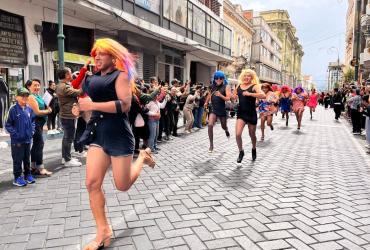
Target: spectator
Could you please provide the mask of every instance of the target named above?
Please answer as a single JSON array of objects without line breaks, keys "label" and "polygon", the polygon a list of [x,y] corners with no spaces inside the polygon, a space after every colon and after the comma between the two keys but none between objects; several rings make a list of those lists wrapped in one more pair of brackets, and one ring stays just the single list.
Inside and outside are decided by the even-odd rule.
[{"label": "spectator", "polygon": [[202,128],[203,128],[202,124],[202,120],[204,111],[204,107],[206,96],[203,90],[204,89],[199,89],[199,93],[198,108],[197,112],[194,118],[194,126],[201,129]]},{"label": "spectator", "polygon": [[361,133],[361,121],[362,117],[360,111],[360,109],[362,101],[360,94],[360,89],[356,89],[355,92],[355,96],[352,97],[349,101],[351,112],[351,117],[353,129],[353,134],[356,135],[360,135]]},{"label": "spectator", "polygon": [[177,89],[174,85],[170,90],[170,99],[168,102],[170,113],[171,118],[170,131],[173,134],[171,135],[177,137],[178,135],[177,131],[177,127],[180,109],[178,101],[178,95],[177,97],[178,91]]},{"label": "spectator", "polygon": [[335,120],[338,120],[340,117],[343,105],[343,97],[341,92],[339,92],[338,88],[335,88],[334,91],[333,101],[334,107],[335,116]]},{"label": "spectator", "polygon": [[[82,135],[86,128],[87,123],[91,116],[91,112],[86,112],[85,110],[77,119],[77,126],[74,140],[73,142],[76,155],[82,157],[86,157],[86,153],[87,152],[83,153],[84,149],[84,145],[80,142],[79,141]],[[84,65],[80,70],[79,72],[75,72],[72,76],[72,80],[71,84],[74,89],[81,89],[82,87],[82,83],[85,78],[86,74],[89,74],[88,67],[91,62],[89,58]],[[83,95],[85,96],[81,96],[81,98],[87,97],[87,95]]]},{"label": "spectator", "polygon": [[194,121],[193,109],[195,104],[195,102],[198,98],[199,100],[199,90],[192,89],[186,100],[185,103],[183,111],[185,119],[186,119],[185,129],[185,133],[191,133]]},{"label": "spectator", "polygon": [[72,112],[72,108],[75,103],[77,103],[77,97],[81,95],[82,91],[81,89],[77,90],[72,87],[70,83],[72,79],[72,74],[70,68],[63,68],[58,71],[58,77],[60,80],[56,92],[59,100],[60,106],[60,113],[61,123],[63,128],[64,134],[62,142],[62,163],[67,167],[81,166],[83,164],[76,159],[71,157],[71,146],[75,136],[76,124],[76,119]]},{"label": "spectator", "polygon": [[363,100],[363,104],[366,117],[366,143],[367,153],[370,153],[370,95],[365,95],[362,100]]},{"label": "spectator", "polygon": [[160,111],[161,106],[157,97],[157,99],[150,101],[146,106],[146,107],[148,111],[148,125],[150,133],[149,134],[149,138],[148,143],[151,150],[153,154],[158,154],[159,148],[158,150],[157,143],[158,133],[159,129]]},{"label": "spectator", "polygon": [[[35,183],[35,180],[31,174],[30,169],[30,152],[31,146],[32,136],[35,131],[34,115],[32,110],[27,104],[29,92],[26,88],[21,88],[17,90],[17,103],[9,109],[8,117],[6,123],[6,129],[9,133],[11,138],[11,152],[13,160],[13,172],[14,178],[13,185],[18,186],[25,186],[28,184]],[[22,177],[22,162],[23,164],[23,171],[24,175]]]},{"label": "spectator", "polygon": [[26,81],[26,87],[29,91],[30,95],[28,98],[28,103],[36,117],[35,118],[35,131],[33,135],[33,143],[31,149],[31,171],[34,175],[51,176],[52,172],[49,171],[44,167],[43,160],[44,138],[43,140],[43,127],[47,120],[47,116],[52,112],[51,108],[46,106],[45,102],[39,94],[41,82],[37,79],[36,79]]},{"label": "spectator", "polygon": [[56,128],[56,119],[59,112],[59,105],[57,96],[55,92],[56,88],[56,86],[55,82],[50,80],[48,83],[49,86],[47,90],[46,91],[52,96],[52,100],[50,101],[49,106],[52,110],[52,112],[48,115],[47,124],[48,130],[48,134],[58,134],[59,132]]}]

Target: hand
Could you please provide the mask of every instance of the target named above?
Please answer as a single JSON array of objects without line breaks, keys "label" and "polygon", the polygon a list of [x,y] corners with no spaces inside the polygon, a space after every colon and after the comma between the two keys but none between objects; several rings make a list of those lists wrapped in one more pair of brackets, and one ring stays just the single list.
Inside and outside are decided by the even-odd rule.
[{"label": "hand", "polygon": [[220,97],[222,96],[220,92],[218,91],[216,91],[215,94],[215,96]]},{"label": "hand", "polygon": [[79,117],[80,113],[79,105],[76,103],[74,103],[71,111],[72,113],[75,117]]},{"label": "hand", "polygon": [[91,58],[90,58],[85,62],[84,67],[87,68],[90,63],[91,65]]},{"label": "hand", "polygon": [[53,108],[49,107],[48,107],[47,111],[48,109],[48,114],[52,113],[52,109]]},{"label": "hand", "polygon": [[248,91],[243,91],[243,96],[250,96],[251,93]]},{"label": "hand", "polygon": [[79,98],[78,107],[79,105],[79,110],[82,111],[92,111],[93,109],[93,103],[91,99],[89,98]]}]

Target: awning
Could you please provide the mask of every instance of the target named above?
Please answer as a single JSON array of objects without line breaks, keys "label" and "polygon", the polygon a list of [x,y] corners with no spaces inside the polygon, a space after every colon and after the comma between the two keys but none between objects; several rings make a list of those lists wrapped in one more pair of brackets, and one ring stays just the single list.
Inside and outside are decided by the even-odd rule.
[{"label": "awning", "polygon": [[[86,62],[90,57],[85,55],[75,54],[76,53],[65,52],[64,55],[64,61],[70,63],[79,64],[84,65]],[[52,60],[54,61],[58,61],[59,59],[58,51],[53,51],[52,54]]]}]

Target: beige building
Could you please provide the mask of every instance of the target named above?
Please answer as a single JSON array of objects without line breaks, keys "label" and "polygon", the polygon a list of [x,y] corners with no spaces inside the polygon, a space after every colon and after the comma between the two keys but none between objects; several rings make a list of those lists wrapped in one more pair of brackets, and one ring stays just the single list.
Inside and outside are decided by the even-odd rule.
[{"label": "beige building", "polygon": [[235,5],[229,0],[223,0],[223,19],[225,23],[230,27],[232,31],[231,50],[231,54],[233,58],[233,62],[228,64],[224,64],[222,68],[231,79],[237,79],[242,69],[250,65],[251,53],[253,34],[254,34],[252,22],[244,17],[244,11],[240,5]]},{"label": "beige building", "polygon": [[346,20],[346,38],[345,40],[346,44],[345,59],[344,63],[346,66],[350,66],[350,63],[354,56],[354,40],[355,20],[355,0],[348,0],[348,6]]},{"label": "beige building", "polygon": [[296,28],[292,24],[290,20],[290,16],[286,10],[273,10],[267,11],[260,12],[260,16],[264,18],[272,30],[275,32],[282,43],[281,55],[282,59],[282,83],[287,84],[294,87],[302,83],[302,74],[301,72],[302,58],[304,54],[302,46],[299,44],[299,40],[296,36]]},{"label": "beige building", "polygon": [[266,22],[263,17],[258,16],[253,18],[253,26],[255,31],[252,48],[252,64],[255,68],[258,75],[262,83],[281,84],[282,77],[281,72],[281,56],[280,52],[282,47],[282,43]]}]

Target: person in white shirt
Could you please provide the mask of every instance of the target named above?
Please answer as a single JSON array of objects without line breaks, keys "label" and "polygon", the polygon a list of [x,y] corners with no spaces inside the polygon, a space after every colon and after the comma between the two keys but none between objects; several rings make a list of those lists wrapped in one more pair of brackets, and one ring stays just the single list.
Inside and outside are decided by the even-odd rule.
[{"label": "person in white shirt", "polygon": [[160,113],[160,109],[164,107],[167,103],[167,99],[165,98],[163,102],[161,104],[157,99],[149,102],[145,107],[149,110],[147,114],[148,114],[149,119],[148,120],[149,133],[150,131],[148,143],[151,150],[153,154],[157,154],[159,149],[157,147],[157,141],[159,126],[159,121],[161,116]]}]

